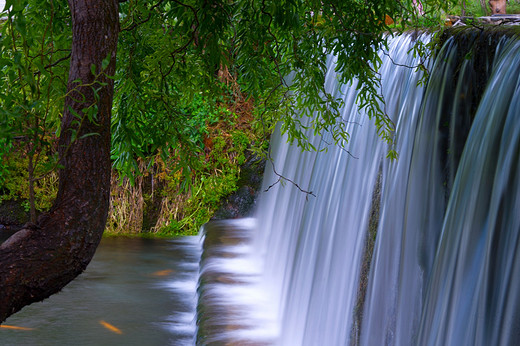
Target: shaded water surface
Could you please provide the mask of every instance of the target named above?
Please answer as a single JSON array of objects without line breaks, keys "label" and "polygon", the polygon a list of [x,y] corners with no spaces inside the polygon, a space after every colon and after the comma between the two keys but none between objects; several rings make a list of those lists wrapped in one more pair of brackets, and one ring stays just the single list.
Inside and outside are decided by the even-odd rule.
[{"label": "shaded water surface", "polygon": [[103,239],[93,260],[85,272],[56,295],[41,303],[32,304],[6,320],[5,325],[27,328],[27,330],[0,328],[0,345],[193,345],[195,329],[196,288],[200,251],[199,237],[183,237],[170,240],[135,239],[123,238],[109,238]]}]

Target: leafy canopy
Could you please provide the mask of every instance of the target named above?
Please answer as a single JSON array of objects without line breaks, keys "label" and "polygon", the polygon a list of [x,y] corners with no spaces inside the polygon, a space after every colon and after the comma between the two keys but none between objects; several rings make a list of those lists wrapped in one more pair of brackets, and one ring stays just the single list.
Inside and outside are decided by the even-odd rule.
[{"label": "leafy canopy", "polygon": [[[423,0],[420,11],[414,1],[374,0],[317,0],[183,1],[163,1],[147,2],[131,0],[122,4],[122,31],[121,35],[115,123],[116,151],[128,153],[127,157],[143,154],[141,149],[130,143],[145,143],[148,129],[152,128],[155,135],[149,138],[148,149],[164,148],[166,143],[184,149],[185,163],[194,149],[192,131],[193,125],[186,116],[185,107],[196,94],[221,95],[218,72],[224,67],[236,76],[242,91],[255,101],[261,124],[269,129],[279,120],[283,120],[282,130],[305,149],[313,149],[303,134],[302,117],[311,116],[313,120],[311,124],[317,133],[331,131],[337,143],[345,144],[349,137],[338,111],[341,101],[325,91],[326,59],[331,53],[337,57],[337,68],[343,82],[348,83],[355,78],[359,80],[357,87],[360,91],[358,103],[373,118],[382,138],[391,144],[394,126],[383,110],[384,101],[378,93],[380,59],[376,51],[387,42],[388,32],[409,29],[412,25],[443,26],[441,12],[456,1]],[[388,27],[388,17],[404,25]],[[141,132],[135,132],[132,123],[140,123]],[[128,139],[137,133],[138,137],[135,141]]]},{"label": "leafy canopy", "polygon": [[[283,130],[304,148],[313,149],[304,138],[302,117],[311,116],[315,132],[331,131],[337,143],[346,143],[348,135],[338,113],[341,101],[325,91],[326,56],[333,54],[338,58],[337,70],[343,82],[348,83],[357,77],[360,93],[358,104],[373,117],[382,139],[392,141],[393,124],[383,110],[383,100],[377,91],[379,81],[377,48],[386,45],[387,33],[415,25],[442,25],[441,12],[456,1],[422,0],[423,16],[411,0],[213,0],[157,0],[153,1],[127,0],[120,5],[121,30],[119,43],[112,127],[113,139],[112,157],[115,167],[131,176],[136,170],[138,157],[150,157],[159,152],[166,156],[174,152],[179,158],[180,171],[189,172],[195,155],[201,151],[201,136],[206,120],[191,113],[190,106],[193,100],[208,99],[208,108],[229,90],[224,89],[220,72],[225,69],[235,76],[242,92],[255,101],[260,126],[264,126],[267,134],[276,121],[283,120]],[[14,139],[26,139],[28,153],[51,151],[49,138],[58,135],[65,91],[71,40],[70,17],[63,2],[27,0],[7,0],[0,36],[0,155],[5,156]],[[405,25],[389,27],[388,18]]]}]

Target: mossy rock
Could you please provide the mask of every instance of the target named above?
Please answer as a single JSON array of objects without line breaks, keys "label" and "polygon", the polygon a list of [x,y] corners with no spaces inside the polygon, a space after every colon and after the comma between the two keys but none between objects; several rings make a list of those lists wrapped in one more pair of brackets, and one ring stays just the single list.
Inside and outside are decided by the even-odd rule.
[{"label": "mossy rock", "polygon": [[246,158],[246,162],[241,167],[239,180],[237,184],[237,190],[222,200],[220,208],[215,213],[211,220],[233,219],[250,216],[256,204],[257,196],[262,184],[262,179],[265,168],[265,160],[259,158],[251,154]]},{"label": "mossy rock", "polygon": [[29,214],[23,206],[23,201],[19,200],[8,200],[0,202],[0,225],[7,229],[15,229],[20,227],[24,224],[29,220]]}]

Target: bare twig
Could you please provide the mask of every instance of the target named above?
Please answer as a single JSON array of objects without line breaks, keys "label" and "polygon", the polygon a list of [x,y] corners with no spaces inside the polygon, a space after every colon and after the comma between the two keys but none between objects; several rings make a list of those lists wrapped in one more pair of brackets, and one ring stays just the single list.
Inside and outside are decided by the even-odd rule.
[{"label": "bare twig", "polygon": [[119,31],[130,31],[143,24],[147,22],[151,19],[151,11],[161,5],[161,3],[165,0],[159,0],[158,3],[157,3],[150,8],[148,14],[147,18],[139,22],[135,22],[131,25],[129,27],[123,28]]},{"label": "bare twig", "polygon": [[271,150],[269,147],[268,154],[268,158],[272,165],[273,171],[273,173],[279,178],[264,191],[267,192],[272,188],[278,184],[283,180],[287,181],[289,182],[303,193],[307,195],[306,199],[310,195],[314,197],[317,197],[312,191],[306,190],[301,187],[294,181],[278,173],[275,167],[274,161],[271,155]]},{"label": "bare twig", "polygon": [[[359,158],[353,155],[349,150],[345,149],[343,145],[337,145],[338,148],[346,153],[350,156],[355,159],[359,159]],[[329,142],[328,143],[325,139],[321,138],[321,141],[326,144],[330,146],[334,145],[333,144]]]}]

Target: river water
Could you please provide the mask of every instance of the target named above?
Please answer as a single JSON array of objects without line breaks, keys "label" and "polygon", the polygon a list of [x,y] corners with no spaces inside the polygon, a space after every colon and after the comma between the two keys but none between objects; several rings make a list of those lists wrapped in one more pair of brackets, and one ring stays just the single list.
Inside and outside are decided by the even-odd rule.
[{"label": "river water", "polygon": [[183,237],[174,239],[104,238],[87,270],[59,293],[40,303],[32,304],[6,320],[3,325],[19,327],[24,329],[0,328],[0,345],[177,345],[181,346],[194,344],[197,273],[200,254],[200,237]]}]

